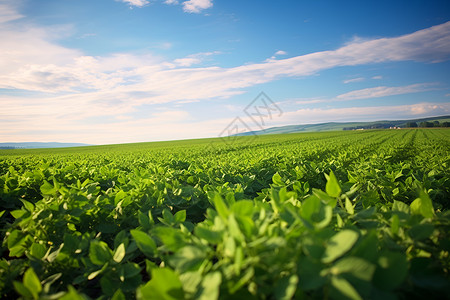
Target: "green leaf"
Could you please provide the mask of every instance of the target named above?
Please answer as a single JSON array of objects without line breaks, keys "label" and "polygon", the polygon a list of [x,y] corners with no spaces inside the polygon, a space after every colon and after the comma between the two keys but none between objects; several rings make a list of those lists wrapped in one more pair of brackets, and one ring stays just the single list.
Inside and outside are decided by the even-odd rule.
[{"label": "green leaf", "polygon": [[319,189],[317,189],[313,188],[312,191],[313,195],[320,199],[321,201],[327,205],[332,207],[333,209],[336,205],[337,203],[337,199],[338,198],[329,196],[328,194]]},{"label": "green leaf", "polygon": [[419,197],[412,202],[410,206],[412,214],[419,214],[427,218],[432,218],[435,214],[433,207],[432,202],[427,193],[422,189],[420,189],[419,193]]},{"label": "green leaf", "polygon": [[201,291],[198,291],[198,288],[202,281],[203,277],[200,272],[195,271],[197,272],[188,272],[181,274],[180,275],[180,281],[182,282],[183,288],[184,291],[186,295],[186,299],[195,299],[199,297],[196,293],[200,294]]},{"label": "green leaf", "polygon": [[173,300],[184,299],[184,293],[182,288],[182,284],[178,276],[175,272],[168,268],[158,268],[152,270],[151,279],[148,283],[141,287],[139,289],[137,293],[137,299],[156,300]]},{"label": "green leaf", "polygon": [[279,300],[288,300],[292,299],[295,293],[297,287],[298,281],[298,276],[294,274],[293,275],[280,279],[275,286],[274,295],[275,293],[275,298]]},{"label": "green leaf", "polygon": [[434,226],[432,224],[428,224],[424,223],[426,224],[419,224],[415,225],[408,231],[408,235],[413,239],[417,241],[422,240],[428,238],[433,234],[434,230]]},{"label": "green leaf", "polygon": [[239,227],[239,224],[238,224],[234,215],[235,214],[230,214],[228,218],[228,231],[231,236],[237,240],[237,241],[242,242],[246,239],[245,238]]},{"label": "green leaf", "polygon": [[352,275],[357,278],[358,278],[364,281],[370,282],[375,271],[376,266],[361,258],[357,257],[344,257],[338,261],[331,269],[332,274],[337,275],[347,273]]},{"label": "green leaf", "polygon": [[122,242],[117,248],[114,254],[113,259],[116,263],[120,263],[123,259],[125,255],[126,251],[125,250],[125,246]]},{"label": "green leaf", "polygon": [[25,236],[24,235],[21,231],[17,230],[14,230],[8,235],[7,240],[7,245],[9,249],[10,249],[16,246],[21,245],[23,244],[25,240]]},{"label": "green leaf", "polygon": [[134,263],[124,263],[126,264],[121,264],[119,267],[119,272],[125,279],[134,277],[140,274],[141,270],[141,269],[138,264]]},{"label": "green leaf", "polygon": [[406,278],[408,271],[409,265],[405,254],[397,252],[388,252],[381,255],[378,259],[378,265],[376,270],[375,270],[373,282],[379,288],[383,290],[391,290],[395,288],[401,284]]},{"label": "green leaf", "polygon": [[333,276],[331,280],[332,287],[336,290],[332,292],[337,292],[338,296],[332,297],[335,298],[351,299],[356,300],[362,300],[361,296],[359,294],[351,284],[346,280],[337,276]]},{"label": "green leaf", "polygon": [[16,210],[10,211],[10,214],[16,219],[22,218],[25,215],[30,213],[23,209],[19,209],[21,210]]},{"label": "green leaf", "polygon": [[326,190],[327,194],[333,197],[339,197],[342,191],[337,179],[334,174],[333,171],[330,171],[330,174],[327,176],[326,174],[327,181],[326,186]]},{"label": "green leaf", "polygon": [[44,195],[51,195],[55,194],[57,190],[53,185],[48,182],[44,180],[44,184],[40,187],[41,193]]},{"label": "green leaf", "polygon": [[33,243],[30,248],[30,255],[38,259],[42,259],[45,255],[47,251],[46,247],[43,245],[37,243]]},{"label": "green leaf", "polygon": [[322,271],[324,268],[323,264],[317,262],[309,257],[302,257],[299,262],[298,265],[299,283],[299,287],[304,290],[312,290],[317,289],[325,284],[327,280],[322,273]]},{"label": "green leaf", "polygon": [[196,236],[209,242],[209,243],[216,244],[222,241],[223,236],[223,232],[218,232],[210,229],[203,226],[196,226],[194,230],[194,232]]},{"label": "green leaf", "polygon": [[346,229],[337,233],[328,240],[326,249],[323,257],[322,258],[322,262],[329,263],[342,256],[351,249],[358,239],[359,234],[352,230]]},{"label": "green leaf", "polygon": [[391,220],[391,233],[395,235],[397,235],[400,227],[399,225],[400,223],[399,218],[397,214],[393,214]]},{"label": "green leaf", "polygon": [[73,286],[69,285],[68,287],[68,291],[64,296],[59,299],[62,300],[85,300],[88,299],[84,297],[76,291],[76,290]]},{"label": "green leaf", "polygon": [[410,207],[406,204],[400,201],[394,200],[392,208],[392,211],[396,211],[403,212],[409,214],[410,212]]},{"label": "green leaf", "polygon": [[312,226],[316,228],[324,228],[329,224],[332,219],[332,207],[328,205],[323,204],[321,200],[316,196],[313,195],[307,198],[302,204],[300,210],[300,214],[303,220],[306,221],[307,226]]},{"label": "green leaf", "polygon": [[14,281],[13,284],[15,289],[18,293],[26,298],[38,299],[38,296],[31,292],[23,283],[16,281]]},{"label": "green leaf", "polygon": [[181,210],[176,213],[175,213],[174,217],[175,221],[181,223],[186,221],[186,210]]},{"label": "green leaf", "polygon": [[279,186],[285,186],[285,184],[282,179],[278,172],[277,172],[273,175],[272,180],[274,184],[274,185]]},{"label": "green leaf", "polygon": [[30,212],[33,212],[35,207],[34,206],[31,202],[21,199],[21,201],[23,204],[26,210]]},{"label": "green leaf", "polygon": [[174,218],[174,217],[169,209],[165,208],[166,209],[163,209],[162,213],[164,220],[165,221],[169,224],[173,224],[175,219]]},{"label": "green leaf", "polygon": [[214,272],[212,273],[208,273],[204,278],[200,286],[199,292],[197,294],[195,298],[195,299],[204,300],[217,300],[219,297],[220,286],[222,281],[222,276],[220,272]]},{"label": "green leaf", "polygon": [[145,229],[143,230],[147,230],[151,229],[152,225],[153,225],[151,221],[150,220],[148,215],[139,211],[138,214],[138,218],[139,224]]},{"label": "green leaf", "polygon": [[124,199],[127,195],[125,191],[121,190],[116,194],[114,201],[115,206],[116,205],[118,204],[120,200]]},{"label": "green leaf", "polygon": [[126,298],[121,289],[118,289],[114,294],[111,299],[112,300],[126,300]]},{"label": "green leaf", "polygon": [[354,213],[354,207],[350,200],[346,196],[345,203],[345,208],[348,214],[349,213],[351,215],[355,214]]},{"label": "green leaf", "polygon": [[219,215],[222,219],[222,220],[226,222],[227,219],[229,214],[229,210],[219,193],[215,193],[213,197],[213,202],[216,210]]},{"label": "green leaf", "polygon": [[112,256],[112,251],[111,251],[106,243],[101,241],[91,241],[90,246],[89,253],[89,257],[92,263],[96,265],[103,265],[111,260]]},{"label": "green leaf", "polygon": [[156,244],[152,238],[147,234],[141,231],[137,230],[130,230],[131,235],[132,235],[135,240],[138,247],[141,251],[142,253],[148,257],[153,257],[155,253],[157,247]]},{"label": "green leaf", "polygon": [[206,254],[204,250],[198,247],[189,245],[182,248],[170,257],[169,261],[172,266],[181,273],[184,273],[188,271],[193,271],[197,270],[205,259],[206,258]]},{"label": "green leaf", "polygon": [[252,217],[254,209],[254,205],[252,201],[246,200],[240,200],[242,201],[238,201],[232,205],[231,209],[234,214],[238,216],[245,216]]},{"label": "green leaf", "polygon": [[36,299],[38,298],[38,294],[42,291],[42,286],[40,281],[36,274],[32,268],[29,268],[25,273],[23,279],[23,285],[32,293],[34,298]]},{"label": "green leaf", "polygon": [[155,227],[154,231],[156,235],[161,241],[164,245],[168,249],[175,252],[176,251],[185,246],[186,243],[184,234],[181,231],[171,227]]}]

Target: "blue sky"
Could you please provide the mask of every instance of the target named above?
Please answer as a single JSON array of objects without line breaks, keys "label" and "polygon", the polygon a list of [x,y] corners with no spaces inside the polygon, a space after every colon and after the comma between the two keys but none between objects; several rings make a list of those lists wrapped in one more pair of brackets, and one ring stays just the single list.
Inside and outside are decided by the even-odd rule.
[{"label": "blue sky", "polygon": [[225,128],[238,116],[251,129],[257,130],[261,126],[245,113],[245,109],[261,92],[265,92],[282,112],[266,116],[264,127],[336,121],[360,121],[415,118],[450,114],[450,4],[446,1],[344,1],[327,1],[141,0],[0,0],[0,142],[58,141],[100,144],[166,140],[220,136]]}]

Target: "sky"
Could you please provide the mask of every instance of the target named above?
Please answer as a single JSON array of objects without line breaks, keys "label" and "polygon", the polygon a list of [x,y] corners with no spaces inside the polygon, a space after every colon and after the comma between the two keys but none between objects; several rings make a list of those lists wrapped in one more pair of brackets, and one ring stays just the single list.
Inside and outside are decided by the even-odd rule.
[{"label": "sky", "polygon": [[108,144],[213,137],[218,137],[233,133],[277,126],[329,122],[388,120],[450,115],[450,3],[446,1],[318,1],[157,0],[0,0],[0,142],[74,142],[94,144]]}]

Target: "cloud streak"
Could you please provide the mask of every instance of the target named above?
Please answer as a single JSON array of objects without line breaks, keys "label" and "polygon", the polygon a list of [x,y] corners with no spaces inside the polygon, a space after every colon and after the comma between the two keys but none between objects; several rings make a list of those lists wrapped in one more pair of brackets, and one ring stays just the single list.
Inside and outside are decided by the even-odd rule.
[{"label": "cloud streak", "polygon": [[366,79],[362,77],[358,77],[356,78],[348,79],[343,81],[344,84],[352,83],[356,82],[360,82],[365,80]]},{"label": "cloud streak", "polygon": [[397,95],[415,93],[428,91],[436,89],[434,83],[422,83],[418,84],[414,84],[405,86],[393,87],[382,86],[362,89],[356,90],[339,95],[335,99],[339,101],[357,100],[362,99],[377,98]]},{"label": "cloud streak", "polygon": [[344,101],[361,100],[375,98],[379,98],[399,95],[431,91],[437,89],[436,87],[437,83],[420,83],[416,84],[402,86],[391,87],[385,86],[381,86],[355,90],[342,94],[332,98],[328,98],[300,99],[295,101],[296,104],[306,105],[307,104],[327,103],[339,101]]},{"label": "cloud streak", "polygon": [[142,7],[150,3],[148,2],[150,1],[144,0],[121,0],[121,1],[130,5],[131,6]]}]

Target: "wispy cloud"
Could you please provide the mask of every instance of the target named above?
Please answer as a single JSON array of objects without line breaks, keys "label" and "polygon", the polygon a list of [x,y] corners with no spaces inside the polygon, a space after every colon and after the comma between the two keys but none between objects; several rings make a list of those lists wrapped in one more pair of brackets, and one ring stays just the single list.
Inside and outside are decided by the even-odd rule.
[{"label": "wispy cloud", "polygon": [[199,13],[203,10],[210,8],[213,6],[212,0],[190,0],[182,3],[183,6],[183,10],[186,12],[193,13]]},{"label": "wispy cloud", "polygon": [[371,77],[371,79],[376,80],[384,79],[382,78],[384,77],[380,75],[376,75],[376,76]]},{"label": "wispy cloud", "polygon": [[411,85],[390,87],[386,86],[381,86],[355,90],[330,98],[311,98],[297,99],[293,102],[301,105],[312,104],[325,103],[329,103],[339,101],[347,101],[386,97],[398,95],[416,93],[425,92],[433,90],[436,90],[437,83],[420,83]]},{"label": "wispy cloud", "polygon": [[273,55],[277,56],[282,55],[286,55],[287,53],[288,52],[281,50],[279,50]]},{"label": "wispy cloud", "polygon": [[142,7],[150,3],[148,2],[150,1],[144,0],[121,0],[121,1],[130,5],[131,6]]},{"label": "wispy cloud", "polygon": [[356,90],[342,94],[337,96],[336,99],[342,101],[363,99],[376,98],[398,95],[405,94],[415,93],[428,91],[436,89],[436,83],[421,83],[419,84],[415,84],[404,86],[392,87],[382,86],[362,89]]},{"label": "wispy cloud", "polygon": [[358,78],[353,78],[345,80],[342,82],[345,84],[351,83],[364,81],[366,79],[363,77],[356,77]]},{"label": "wispy cloud", "polygon": [[329,102],[332,100],[321,98],[298,98],[300,99],[295,99],[293,102],[296,104],[304,105],[311,104],[315,104],[327,102]]},{"label": "wispy cloud", "polygon": [[174,62],[174,68],[175,66],[188,67],[197,64],[201,63],[205,58],[213,55],[220,54],[220,52],[218,51],[214,51],[212,52],[205,52],[193,54],[188,56],[184,58],[175,59]]}]

